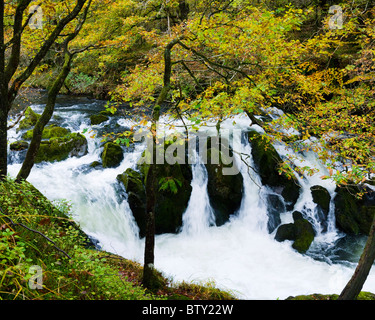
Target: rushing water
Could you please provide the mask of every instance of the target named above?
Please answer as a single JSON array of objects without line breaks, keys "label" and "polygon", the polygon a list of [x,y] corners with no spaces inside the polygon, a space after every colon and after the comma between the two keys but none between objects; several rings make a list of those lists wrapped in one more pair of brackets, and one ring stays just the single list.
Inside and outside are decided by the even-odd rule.
[{"label": "rushing water", "polygon": [[[334,182],[319,179],[324,169],[311,153],[302,155],[296,154],[296,164],[302,162],[320,170],[319,174],[306,178],[298,177],[302,192],[294,208],[302,212],[313,224],[318,234],[308,252],[303,255],[293,250],[289,241],[281,243],[274,240],[275,231],[270,234],[267,228],[267,197],[272,192],[260,184],[260,177],[247,166],[252,165],[251,146],[241,135],[233,136],[233,148],[248,156],[245,164],[235,154],[244,182],[244,192],[241,207],[228,223],[216,228],[207,192],[207,173],[203,164],[198,160],[192,166],[193,177],[191,198],[183,218],[183,226],[178,234],[164,234],[156,237],[155,266],[174,281],[214,282],[218,287],[229,290],[240,298],[249,299],[284,299],[292,295],[319,293],[339,293],[351,276],[364,244],[364,239],[359,237],[348,237],[341,234],[335,228],[333,202],[329,215],[327,232],[323,230],[310,190],[312,185],[323,185],[334,198]],[[144,239],[139,239],[137,226],[123,192],[116,181],[116,176],[129,168],[135,168],[145,146],[141,144],[123,151],[125,156],[120,166],[114,169],[95,169],[90,167],[91,162],[99,160],[102,149],[101,132],[106,131],[122,130],[129,124],[129,120],[114,118],[98,126],[90,126],[89,115],[102,109],[104,102],[82,99],[78,102],[73,100],[62,100],[57,106],[53,122],[85,135],[88,141],[88,154],[80,158],[70,158],[65,161],[35,165],[28,180],[51,200],[66,199],[72,203],[72,216],[87,234],[98,240],[100,248],[143,263]],[[13,177],[18,173],[24,153],[9,152],[9,172]],[[231,121],[222,125],[247,131],[250,122],[247,118],[237,117],[235,127]],[[375,272],[372,272],[365,283],[364,290],[375,292]],[[292,211],[286,211],[281,214],[282,223],[292,222]],[[275,146],[282,157],[291,152],[281,144]],[[10,142],[17,140],[21,134],[12,129],[9,134]],[[34,111],[41,112],[44,105],[32,105]]]}]

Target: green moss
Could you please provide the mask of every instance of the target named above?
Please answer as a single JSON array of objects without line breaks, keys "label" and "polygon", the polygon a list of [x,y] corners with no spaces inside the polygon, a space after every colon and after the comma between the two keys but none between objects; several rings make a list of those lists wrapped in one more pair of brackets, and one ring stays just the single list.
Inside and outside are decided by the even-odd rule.
[{"label": "green moss", "polygon": [[19,151],[27,149],[29,146],[28,142],[24,141],[20,140],[22,141],[18,141],[11,143],[10,148],[11,150],[15,151]]},{"label": "green moss", "polygon": [[[43,131],[42,138],[43,139],[47,139],[59,137],[63,137],[70,133],[71,131],[65,128],[53,125],[49,125],[51,126],[46,126]],[[26,140],[31,140],[33,136],[33,129],[29,130],[22,135],[22,138]]]},{"label": "green moss", "polygon": [[[309,295],[301,295],[292,297],[292,296],[287,298],[286,300],[337,300],[339,296],[338,294],[311,294]],[[356,300],[375,300],[375,294],[368,292],[360,292]]]},{"label": "green moss", "polygon": [[290,179],[283,174],[280,174],[279,170],[282,160],[276,150],[266,136],[254,131],[250,131],[248,135],[252,148],[252,154],[255,166],[260,176],[262,183],[271,187],[283,188],[282,193],[283,198],[286,200],[287,204],[286,203],[287,210],[292,210],[294,205],[298,199],[300,191],[300,187],[296,179],[292,178]]},{"label": "green moss", "polygon": [[20,130],[29,129],[33,127],[37,122],[41,115],[38,114],[34,112],[31,108],[32,107],[28,107],[25,112],[24,118],[20,121],[19,126],[17,130],[17,132]]},{"label": "green moss", "polygon": [[109,117],[103,114],[95,114],[90,117],[91,123],[91,125],[97,125],[102,123],[110,119],[109,118]]},{"label": "green moss", "polygon": [[[187,207],[191,194],[192,189],[191,185],[192,175],[190,165],[177,163],[173,165],[166,164],[160,165],[156,165],[156,179],[157,183],[155,211],[155,230],[156,234],[169,233],[176,233],[182,225],[182,217]],[[131,169],[126,170],[123,174],[118,176],[117,179],[122,182],[127,192],[129,204],[139,228],[141,237],[145,236],[146,222],[145,208],[146,206],[146,195],[145,190],[146,180],[150,165],[145,163],[138,166],[138,172]],[[161,190],[159,183],[165,178],[172,178],[180,183],[177,187],[176,193],[171,192],[171,190]]]},{"label": "green moss", "polygon": [[375,207],[371,201],[366,202],[366,193],[361,199],[356,196],[362,192],[372,192],[368,190],[361,190],[357,187],[337,187],[336,192],[336,196],[334,200],[335,204],[335,210],[336,224],[338,228],[346,233],[355,235],[362,234],[368,235],[375,213]]},{"label": "green moss", "polygon": [[78,133],[71,133],[63,137],[57,137],[46,140],[41,142],[38,153],[34,162],[39,163],[44,161],[51,162],[58,161],[62,161],[66,159],[70,156],[81,156],[87,153],[87,142],[86,138],[82,135]]},{"label": "green moss", "polygon": [[122,148],[117,144],[110,142],[109,142],[105,144],[104,149],[102,155],[101,154],[103,168],[113,168],[119,166],[119,165],[124,158],[124,156]]},{"label": "green moss", "polygon": [[[241,204],[243,193],[243,179],[242,175],[238,170],[234,170],[235,174],[226,175],[222,172],[224,168],[231,168],[232,166],[236,166],[236,163],[231,163],[230,159],[224,159],[225,155],[216,148],[211,148],[207,150],[207,162],[206,166],[208,177],[208,186],[207,186],[210,202],[214,210],[216,219],[216,223],[218,226],[222,225],[228,221],[230,216],[238,210]],[[219,164],[215,164],[211,163],[211,156],[219,160]]]},{"label": "green moss", "polygon": [[315,235],[314,229],[313,228],[309,221],[305,219],[299,219],[294,222],[296,233],[296,238],[292,246],[295,249],[299,252],[302,253],[306,252],[309,248],[314,239]]},{"label": "green moss", "polygon": [[311,191],[313,199],[313,201],[317,204],[328,214],[330,205],[331,197],[329,193],[324,187],[318,185],[316,186],[311,187]]},{"label": "green moss", "polygon": [[296,250],[301,253],[305,253],[309,248],[315,237],[315,232],[311,224],[308,220],[304,219],[301,213],[297,211],[294,211],[293,214],[294,223],[286,224],[280,226],[277,231],[274,239],[280,242],[287,240],[294,241],[292,247]]}]

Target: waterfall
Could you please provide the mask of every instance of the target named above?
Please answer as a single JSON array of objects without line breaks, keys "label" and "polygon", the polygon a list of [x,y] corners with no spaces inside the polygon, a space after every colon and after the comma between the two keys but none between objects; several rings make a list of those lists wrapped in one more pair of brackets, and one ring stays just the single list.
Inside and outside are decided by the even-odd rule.
[{"label": "waterfall", "polygon": [[[302,212],[313,224],[317,234],[310,251],[303,255],[293,250],[289,241],[280,243],[274,240],[274,232],[268,233],[267,196],[278,196],[263,185],[254,167],[251,152],[251,144],[240,134],[232,134],[232,149],[241,151],[233,155],[243,177],[243,197],[240,207],[223,226],[216,226],[207,191],[207,171],[196,153],[198,161],[192,165],[192,194],[183,218],[182,229],[176,234],[164,234],[156,236],[155,253],[155,266],[174,281],[188,281],[197,282],[214,281],[219,288],[230,290],[239,298],[250,299],[284,299],[292,295],[319,293],[339,293],[353,273],[355,264],[335,257],[336,251],[332,251],[341,235],[335,229],[333,200],[330,208],[327,231],[323,231],[309,188],[314,185],[323,185],[334,199],[335,185],[330,181],[324,181],[319,178],[325,171],[312,154],[296,154],[296,165],[300,160],[320,169],[319,174],[298,179],[302,191],[294,209]],[[96,239],[102,249],[143,263],[144,239],[139,239],[137,227],[126,199],[126,192],[122,190],[116,180],[117,175],[129,168],[135,169],[137,162],[145,148],[144,144],[137,144],[134,149],[124,149],[124,159],[119,167],[110,169],[95,169],[90,167],[91,163],[100,159],[102,144],[100,134],[94,135],[95,131],[99,132],[108,126],[112,128],[117,126],[120,130],[127,126],[127,120],[116,118],[93,128],[89,124],[88,115],[104,105],[95,101],[80,103],[69,101],[56,107],[57,123],[70,129],[74,132],[83,132],[88,141],[88,154],[80,158],[70,158],[61,162],[36,164],[28,180],[51,200],[68,199],[72,205],[72,216],[87,234]],[[249,120],[244,116],[238,116],[233,125],[233,119],[222,123],[222,128],[236,128],[245,133],[249,129]],[[9,174],[15,177],[21,165],[22,154],[10,154]],[[363,290],[375,292],[375,272],[371,272]],[[292,211],[284,211],[281,215],[282,224],[291,221]],[[275,146],[280,155],[284,156],[291,151],[281,144]],[[10,142],[17,140],[20,136],[14,127],[9,134]],[[33,110],[40,113],[42,106],[34,105]]]},{"label": "waterfall", "polygon": [[206,231],[211,226],[215,225],[215,219],[214,214],[209,202],[209,198],[207,190],[207,185],[208,179],[205,167],[201,162],[199,156],[196,155],[197,163],[192,166],[192,191],[188,206],[183,216],[183,224],[181,232],[192,236]]}]

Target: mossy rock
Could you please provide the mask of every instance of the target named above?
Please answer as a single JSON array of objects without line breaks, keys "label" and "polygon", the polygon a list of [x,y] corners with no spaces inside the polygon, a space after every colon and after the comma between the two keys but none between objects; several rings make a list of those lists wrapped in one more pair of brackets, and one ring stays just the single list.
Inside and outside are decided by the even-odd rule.
[{"label": "mossy rock", "polygon": [[331,197],[328,191],[324,187],[317,185],[316,186],[312,186],[310,189],[312,194],[313,200],[328,216],[328,214],[330,206]]},{"label": "mossy rock", "polygon": [[312,196],[314,203],[316,203],[317,214],[318,216],[324,231],[326,231],[328,226],[328,217],[330,208],[331,196],[327,189],[321,186],[317,185],[310,188]]},{"label": "mossy rock", "polygon": [[261,179],[263,185],[266,185],[275,190],[281,190],[281,194],[286,202],[286,210],[292,210],[299,197],[301,187],[299,185],[296,179],[290,179],[283,174],[280,174],[278,169],[283,161],[272,144],[267,140],[265,136],[255,131],[251,131],[247,134],[252,147],[252,154],[255,167]]},{"label": "mossy rock", "polygon": [[110,119],[109,118],[109,117],[103,114],[95,114],[91,116],[90,117],[91,125],[97,125],[102,123]]},{"label": "mossy rock", "polygon": [[25,141],[21,140],[19,141],[17,141],[10,144],[10,150],[15,151],[20,151],[28,149],[29,145],[29,143]]},{"label": "mossy rock", "polygon": [[297,211],[293,212],[293,217],[294,223],[285,224],[280,226],[277,231],[274,239],[280,242],[287,240],[294,241],[292,247],[300,253],[305,253],[309,248],[315,237],[315,232],[313,227],[310,222],[306,219],[304,219],[301,213]]},{"label": "mossy rock", "polygon": [[[182,217],[188,205],[190,198],[192,189],[191,185],[192,175],[190,165],[177,163],[173,165],[165,164],[160,164],[156,165],[156,180],[158,185],[155,186],[156,192],[155,215],[155,234],[173,233],[177,233],[182,225]],[[140,231],[140,237],[144,237],[146,229],[146,195],[145,188],[148,172],[151,165],[144,163],[138,166],[138,172],[132,169],[128,169],[122,174],[117,177],[117,180],[121,182],[124,186],[128,196],[128,202]],[[161,190],[159,184],[162,179],[168,177],[172,177],[180,182],[182,186],[178,185],[176,193],[174,193],[170,190]]]},{"label": "mossy rock", "polygon": [[28,107],[25,112],[24,117],[20,122],[17,131],[18,132],[21,130],[26,130],[31,128],[34,127],[37,122],[41,116],[33,111],[31,107]]},{"label": "mossy rock", "polygon": [[[182,225],[182,218],[189,202],[192,190],[191,184],[192,178],[192,173],[189,165],[177,163],[173,165],[165,164],[156,166],[156,180],[158,184],[158,189],[156,197],[155,217],[156,231],[158,233],[176,233]],[[181,183],[181,187],[177,185],[177,190],[175,194],[170,190],[160,190],[159,185],[162,179],[167,177],[171,177]]]},{"label": "mossy rock", "polygon": [[124,153],[122,147],[117,144],[112,142],[108,142],[104,145],[104,149],[102,155],[101,154],[103,168],[113,168],[118,167],[123,160],[124,158]]},{"label": "mossy rock", "polygon": [[288,224],[284,224],[279,226],[276,233],[275,238],[276,241],[281,242],[286,240],[293,241],[296,239],[296,229],[294,223],[290,223]]},{"label": "mossy rock", "polygon": [[282,213],[286,212],[286,208],[283,200],[281,196],[282,195],[274,194],[268,194],[267,197],[267,213],[268,217],[267,228],[269,233],[272,233],[281,223],[281,216],[280,218],[281,213]]},{"label": "mossy rock", "polygon": [[315,237],[315,232],[311,224],[308,220],[304,219],[299,219],[294,222],[296,233],[295,240],[292,246],[296,250],[301,253],[305,253],[309,248]]},{"label": "mossy rock", "polygon": [[[335,211],[336,225],[338,229],[348,234],[352,234],[357,235],[361,234],[368,235],[375,215],[375,192],[367,188],[353,186],[347,187],[342,187],[338,186],[336,189],[336,195],[334,200],[335,206]],[[356,197],[363,192],[364,194],[361,198]]]},{"label": "mossy rock", "polygon": [[[72,132],[70,130],[65,128],[53,125],[51,125],[45,127],[42,134],[42,139],[47,139],[54,138],[63,137],[67,135]],[[26,131],[22,136],[22,138],[26,140],[31,140],[33,136],[33,129]]]},{"label": "mossy rock", "polygon": [[146,196],[145,187],[143,183],[143,178],[140,172],[134,170],[129,167],[125,172],[117,176],[117,180],[123,184],[127,193],[128,197],[128,202],[133,214],[135,220],[139,228],[141,238],[145,236],[146,232]]},{"label": "mossy rock", "polygon": [[92,168],[96,168],[102,165],[101,162],[97,161],[95,161],[91,163],[90,166]]},{"label": "mossy rock", "polygon": [[75,156],[79,157],[87,154],[87,142],[86,138],[82,135],[78,133],[71,133],[63,137],[57,137],[46,140],[41,141],[38,153],[35,160],[35,163],[39,163],[44,161],[48,162],[61,161],[65,160],[69,157]]},{"label": "mossy rock", "polygon": [[[242,201],[243,193],[243,178],[241,173],[235,168],[233,172],[236,174],[224,174],[223,169],[226,168],[230,168],[238,165],[234,162],[228,165],[230,159],[224,159],[224,153],[215,148],[211,148],[207,150],[207,161],[206,168],[208,176],[208,182],[207,189],[211,205],[214,211],[216,221],[216,225],[220,226],[227,222],[231,216],[239,209]],[[215,151],[214,157],[219,160],[219,164],[213,164],[210,160]]]}]

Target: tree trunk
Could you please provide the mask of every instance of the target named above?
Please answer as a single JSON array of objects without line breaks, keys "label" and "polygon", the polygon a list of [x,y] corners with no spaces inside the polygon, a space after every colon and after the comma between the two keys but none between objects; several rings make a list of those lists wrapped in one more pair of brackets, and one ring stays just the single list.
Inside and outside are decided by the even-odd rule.
[{"label": "tree trunk", "polygon": [[[146,231],[145,244],[144,259],[143,281],[143,286],[151,290],[155,289],[156,285],[154,270],[154,258],[155,236],[155,218],[156,186],[155,182],[156,172],[155,167],[156,165],[154,161],[153,164],[150,165],[146,180],[146,192],[147,202],[146,206],[147,220]],[[153,148],[154,150],[157,148]]]},{"label": "tree trunk", "polygon": [[0,99],[1,99],[0,104],[0,181],[5,179],[7,175],[7,111],[6,113],[7,106],[4,102],[3,99],[3,95],[4,94],[0,93],[1,94]]},{"label": "tree trunk", "polygon": [[35,162],[35,159],[37,155],[42,138],[44,128],[50,120],[53,114],[57,96],[67,77],[69,73],[72,59],[72,55],[66,52],[64,65],[59,74],[48,93],[48,97],[46,106],[41,116],[34,127],[32,139],[26,155],[26,157],[18,174],[16,181],[19,182],[27,179]]},{"label": "tree trunk", "polygon": [[172,67],[171,58],[171,49],[181,40],[175,39],[166,46],[164,54],[165,69],[164,72],[164,84],[153,109],[151,130],[153,142],[152,155],[152,162],[150,165],[146,180],[146,199],[147,197],[146,212],[147,222],[146,227],[145,250],[144,259],[143,284],[146,288],[153,290],[157,288],[158,283],[154,269],[154,257],[155,235],[155,215],[156,193],[157,184],[156,177],[156,171],[157,167],[156,162],[156,125],[160,117],[160,107],[167,97],[170,90],[170,83]]},{"label": "tree trunk", "polygon": [[375,216],[369,233],[369,235],[366,244],[361,256],[358,264],[354,273],[352,277],[339,296],[338,300],[355,300],[361,291],[364,284],[370,271],[375,259]]},{"label": "tree trunk", "polygon": [[2,0],[0,2],[0,181],[6,178],[7,174],[7,122],[8,108],[7,89],[7,85],[5,81],[5,56],[4,33],[4,1]]}]

